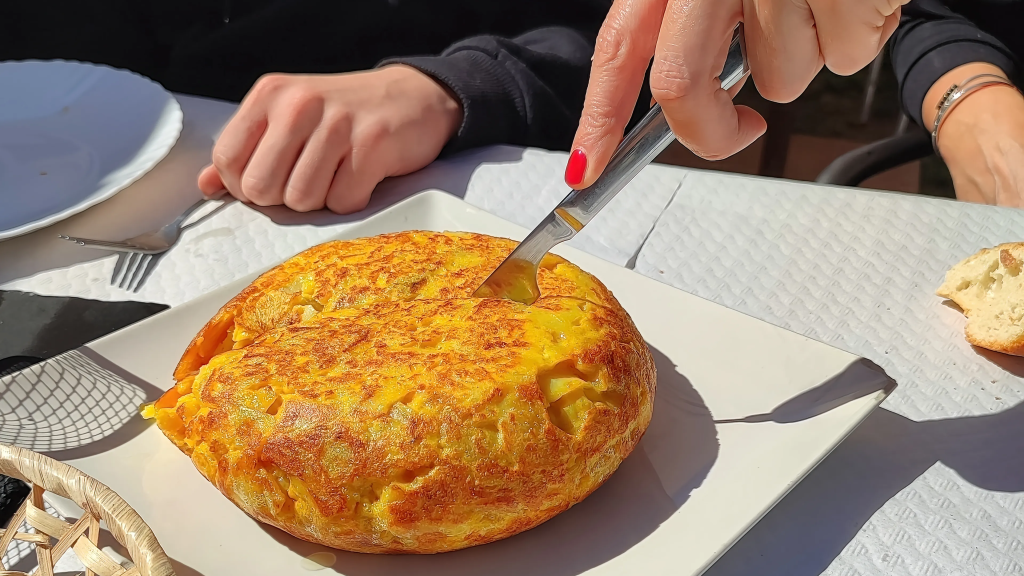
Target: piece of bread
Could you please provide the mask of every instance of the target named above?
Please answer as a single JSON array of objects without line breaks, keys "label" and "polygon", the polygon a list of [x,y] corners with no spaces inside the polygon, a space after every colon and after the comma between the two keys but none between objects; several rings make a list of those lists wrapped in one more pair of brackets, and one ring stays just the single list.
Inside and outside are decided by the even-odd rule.
[{"label": "piece of bread", "polygon": [[944,284],[938,289],[937,294],[953,301],[962,309],[967,317],[965,332],[967,339],[971,344],[991,350],[1024,357],[1024,275],[1021,270],[1024,265],[1024,243],[1006,243],[993,248],[986,248],[962,261],[948,271]]},{"label": "piece of bread", "polygon": [[486,543],[532,528],[583,499],[604,482],[636,445],[651,420],[656,373],[651,353],[626,312],[599,281],[558,256],[546,256],[538,277],[543,296],[530,307],[507,300],[471,298],[472,292],[515,246],[513,241],[480,235],[407,232],[325,244],[309,249],[261,276],[220,310],[191,343],[174,373],[177,385],[144,411],[222,493],[248,514],[303,539],[346,550],[379,553],[436,553]]}]

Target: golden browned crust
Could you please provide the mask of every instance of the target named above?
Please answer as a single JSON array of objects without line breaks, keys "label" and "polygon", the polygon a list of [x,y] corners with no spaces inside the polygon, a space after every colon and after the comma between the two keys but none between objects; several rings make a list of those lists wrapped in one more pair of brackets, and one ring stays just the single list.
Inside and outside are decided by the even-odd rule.
[{"label": "golden browned crust", "polygon": [[[515,247],[515,241],[477,234],[457,233],[402,232],[352,240],[329,242],[310,248],[262,275],[223,307],[193,339],[175,370],[174,377],[178,381],[194,373],[214,355],[231,347],[232,330],[258,335],[270,329],[298,322],[312,310],[333,310],[385,300],[410,300],[418,298],[447,299],[468,297]],[[538,274],[542,294],[575,296],[601,304],[619,306],[611,294],[601,283],[560,257],[548,254]]]},{"label": "golden browned crust", "polygon": [[948,271],[944,282],[936,292],[940,296],[950,299],[959,306],[966,316],[965,337],[972,345],[1011,355],[1024,356],[1024,269],[1024,242],[1002,244],[992,248],[985,248],[961,261]]},{"label": "golden browned crust", "polygon": [[514,242],[480,235],[409,232],[326,244],[312,248],[267,273],[222,308],[190,345],[174,374],[178,383],[149,411],[164,432],[227,497],[252,516],[307,540],[359,552],[434,553],[486,543],[529,529],[578,502],[606,480],[638,442],[650,420],[655,389],[654,365],[650,352],[627,314],[601,283],[559,257],[548,257],[541,272],[542,297],[534,306],[468,296],[514,246]]},{"label": "golden browned crust", "polygon": [[1011,342],[1007,342],[974,336],[969,332],[966,333],[967,339],[972,345],[1011,355],[1020,356],[1024,356],[1024,337],[1018,338]]}]

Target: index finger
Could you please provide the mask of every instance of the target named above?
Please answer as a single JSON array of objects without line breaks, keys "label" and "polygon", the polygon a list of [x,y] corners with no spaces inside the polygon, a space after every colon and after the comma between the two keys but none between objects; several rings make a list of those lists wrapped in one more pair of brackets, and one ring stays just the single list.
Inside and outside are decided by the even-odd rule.
[{"label": "index finger", "polygon": [[245,202],[249,200],[242,190],[241,177],[268,127],[268,113],[270,105],[280,92],[284,83],[283,76],[271,75],[260,79],[243,99],[234,115],[228,122],[214,144],[212,155],[212,163],[225,189],[238,199]]},{"label": "index finger", "polygon": [[580,190],[593,183],[603,170],[618,145],[635,106],[656,44],[658,31],[668,0],[615,0],[599,32],[582,116],[574,141],[565,179],[567,184]]}]

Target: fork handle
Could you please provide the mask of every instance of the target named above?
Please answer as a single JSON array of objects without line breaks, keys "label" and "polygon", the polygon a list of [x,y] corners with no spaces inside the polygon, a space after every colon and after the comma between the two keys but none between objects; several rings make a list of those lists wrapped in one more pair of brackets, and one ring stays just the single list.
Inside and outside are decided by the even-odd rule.
[{"label": "fork handle", "polygon": [[208,198],[203,198],[189,207],[178,216],[171,224],[173,227],[178,227],[188,218],[209,201],[212,199]]},{"label": "fork handle", "polygon": [[[188,208],[171,223],[171,226],[178,227],[200,208],[210,201],[218,200],[224,197],[226,190],[223,190],[212,196],[205,197],[192,205]],[[228,202],[234,198],[229,195]]]}]

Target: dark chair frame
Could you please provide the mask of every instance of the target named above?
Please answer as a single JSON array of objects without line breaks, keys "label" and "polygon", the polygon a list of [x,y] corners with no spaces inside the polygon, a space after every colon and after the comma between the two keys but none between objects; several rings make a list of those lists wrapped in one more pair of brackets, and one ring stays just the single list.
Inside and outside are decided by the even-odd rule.
[{"label": "dark chair frame", "polygon": [[872,176],[901,165],[931,156],[933,152],[930,135],[920,128],[912,127],[907,132],[874,142],[851,151],[839,157],[823,170],[816,179],[817,183],[848,186],[857,186]]}]

